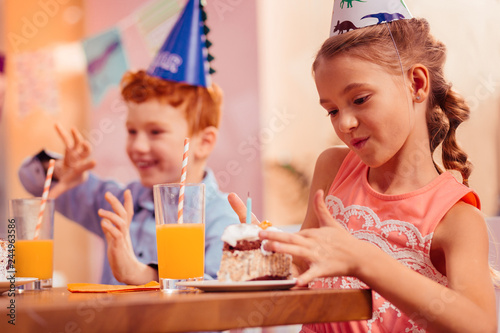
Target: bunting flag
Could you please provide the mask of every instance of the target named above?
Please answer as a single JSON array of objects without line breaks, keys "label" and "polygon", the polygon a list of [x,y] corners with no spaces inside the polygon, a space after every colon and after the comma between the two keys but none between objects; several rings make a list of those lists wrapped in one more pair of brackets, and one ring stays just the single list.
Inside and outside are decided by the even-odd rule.
[{"label": "bunting flag", "polygon": [[56,79],[53,51],[50,49],[41,49],[33,52],[19,53],[13,56],[14,69],[17,85],[19,112],[19,116],[22,117],[35,110],[40,109],[51,114],[56,114],[59,110],[59,104],[58,87]]},{"label": "bunting flag", "polygon": [[[146,66],[158,51],[180,16],[186,0],[151,0],[123,19],[112,28],[102,33],[90,37],[84,40],[35,51],[13,54],[13,72],[16,77],[19,102],[19,115],[23,116],[36,109],[41,109],[49,113],[55,113],[59,111],[59,102],[57,78],[62,71],[81,71],[82,67],[86,67],[92,104],[96,106],[100,104],[110,88],[119,84],[124,73],[131,68],[124,45],[124,39],[128,44],[128,52],[141,61],[147,61],[141,66]],[[129,27],[132,31],[132,35],[138,40],[137,44],[132,43],[123,35]],[[0,80],[4,67],[4,57],[0,53]],[[129,46],[141,44],[141,49],[134,49]],[[3,91],[0,85],[0,98]]]},{"label": "bunting flag", "polygon": [[128,68],[126,57],[122,46],[122,42],[120,33],[117,28],[113,28],[97,36],[88,39],[82,42],[84,51],[87,61],[87,69],[93,105],[95,105],[99,103],[109,88],[114,85],[119,85],[122,77]]},{"label": "bunting flag", "polygon": [[138,30],[145,41],[148,48],[149,54],[153,57],[158,51],[167,36],[176,22],[183,8],[183,7],[179,5],[179,1],[172,1],[158,0],[150,3],[138,10],[135,14],[135,19]]}]

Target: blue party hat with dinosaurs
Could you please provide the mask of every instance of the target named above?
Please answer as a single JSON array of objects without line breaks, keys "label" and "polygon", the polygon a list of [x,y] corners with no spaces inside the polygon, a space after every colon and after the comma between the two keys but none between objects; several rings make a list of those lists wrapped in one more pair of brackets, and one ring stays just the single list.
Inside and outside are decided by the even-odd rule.
[{"label": "blue party hat with dinosaurs", "polygon": [[330,36],[338,35],[353,30],[369,26],[402,19],[408,19],[413,18],[411,14],[403,0],[334,0],[334,4],[330,32]]},{"label": "blue party hat with dinosaurs", "polygon": [[209,63],[213,58],[208,52],[207,48],[211,45],[206,36],[210,30],[205,26],[206,14],[200,0],[188,0],[186,5],[177,22],[170,32],[167,38],[150,65],[147,72],[150,75],[164,79],[179,82],[183,82],[191,85],[207,87],[211,86],[211,79],[210,74],[214,72]]}]

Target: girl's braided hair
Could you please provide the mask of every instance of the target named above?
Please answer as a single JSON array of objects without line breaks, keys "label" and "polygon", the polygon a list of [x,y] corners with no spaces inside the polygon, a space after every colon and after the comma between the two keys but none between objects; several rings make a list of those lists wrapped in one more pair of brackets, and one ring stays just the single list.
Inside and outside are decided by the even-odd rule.
[{"label": "girl's braided hair", "polygon": [[[430,80],[430,91],[426,113],[430,149],[432,154],[441,143],[442,145],[442,159],[445,169],[460,171],[464,184],[468,186],[468,180],[472,170],[472,164],[468,159],[468,155],[459,147],[456,137],[457,126],[469,118],[470,110],[463,97],[453,90],[450,83],[444,78],[444,66],[446,58],[446,46],[430,34],[430,28],[428,22],[424,19],[413,18],[404,20],[398,20],[390,23],[371,26],[356,30],[327,39],[322,46],[317,55],[313,67],[313,72],[321,59],[329,59],[341,53],[346,53],[379,64],[395,74],[401,73],[401,65],[405,73],[415,64],[420,63],[428,68]],[[436,169],[441,173],[441,168],[434,162]],[[397,52],[395,52],[392,37],[397,47]]]}]

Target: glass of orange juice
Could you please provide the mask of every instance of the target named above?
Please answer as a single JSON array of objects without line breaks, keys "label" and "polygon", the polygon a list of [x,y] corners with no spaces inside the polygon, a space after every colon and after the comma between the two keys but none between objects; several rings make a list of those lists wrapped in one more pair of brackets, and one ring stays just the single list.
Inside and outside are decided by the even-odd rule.
[{"label": "glass of orange juice", "polygon": [[[178,183],[171,184],[160,184],[153,187],[155,211],[158,264],[160,287],[162,291],[173,292],[186,289],[176,285],[177,282],[190,281],[203,281],[204,271],[205,237],[205,185],[201,183],[182,185]],[[183,199],[179,200],[180,194],[183,190]]]},{"label": "glass of orange juice", "polygon": [[43,210],[43,214],[41,219],[39,219],[40,209],[42,202],[42,198],[10,199],[10,221],[15,224],[14,245],[14,265],[16,278],[37,278],[37,281],[18,287],[21,289],[32,289],[37,290],[52,287],[53,263],[53,238],[54,216],[54,200],[48,199]]}]

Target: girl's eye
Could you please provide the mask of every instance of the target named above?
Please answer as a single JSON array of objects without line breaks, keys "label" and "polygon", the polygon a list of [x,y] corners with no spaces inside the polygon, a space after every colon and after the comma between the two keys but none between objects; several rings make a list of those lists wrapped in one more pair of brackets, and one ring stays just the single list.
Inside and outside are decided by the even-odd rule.
[{"label": "girl's eye", "polygon": [[128,129],[127,131],[129,135],[133,135],[137,133],[138,132],[134,129]]},{"label": "girl's eye", "polygon": [[364,103],[368,100],[369,96],[363,96],[365,97],[361,97],[354,100],[354,104],[359,105],[363,104]]}]

